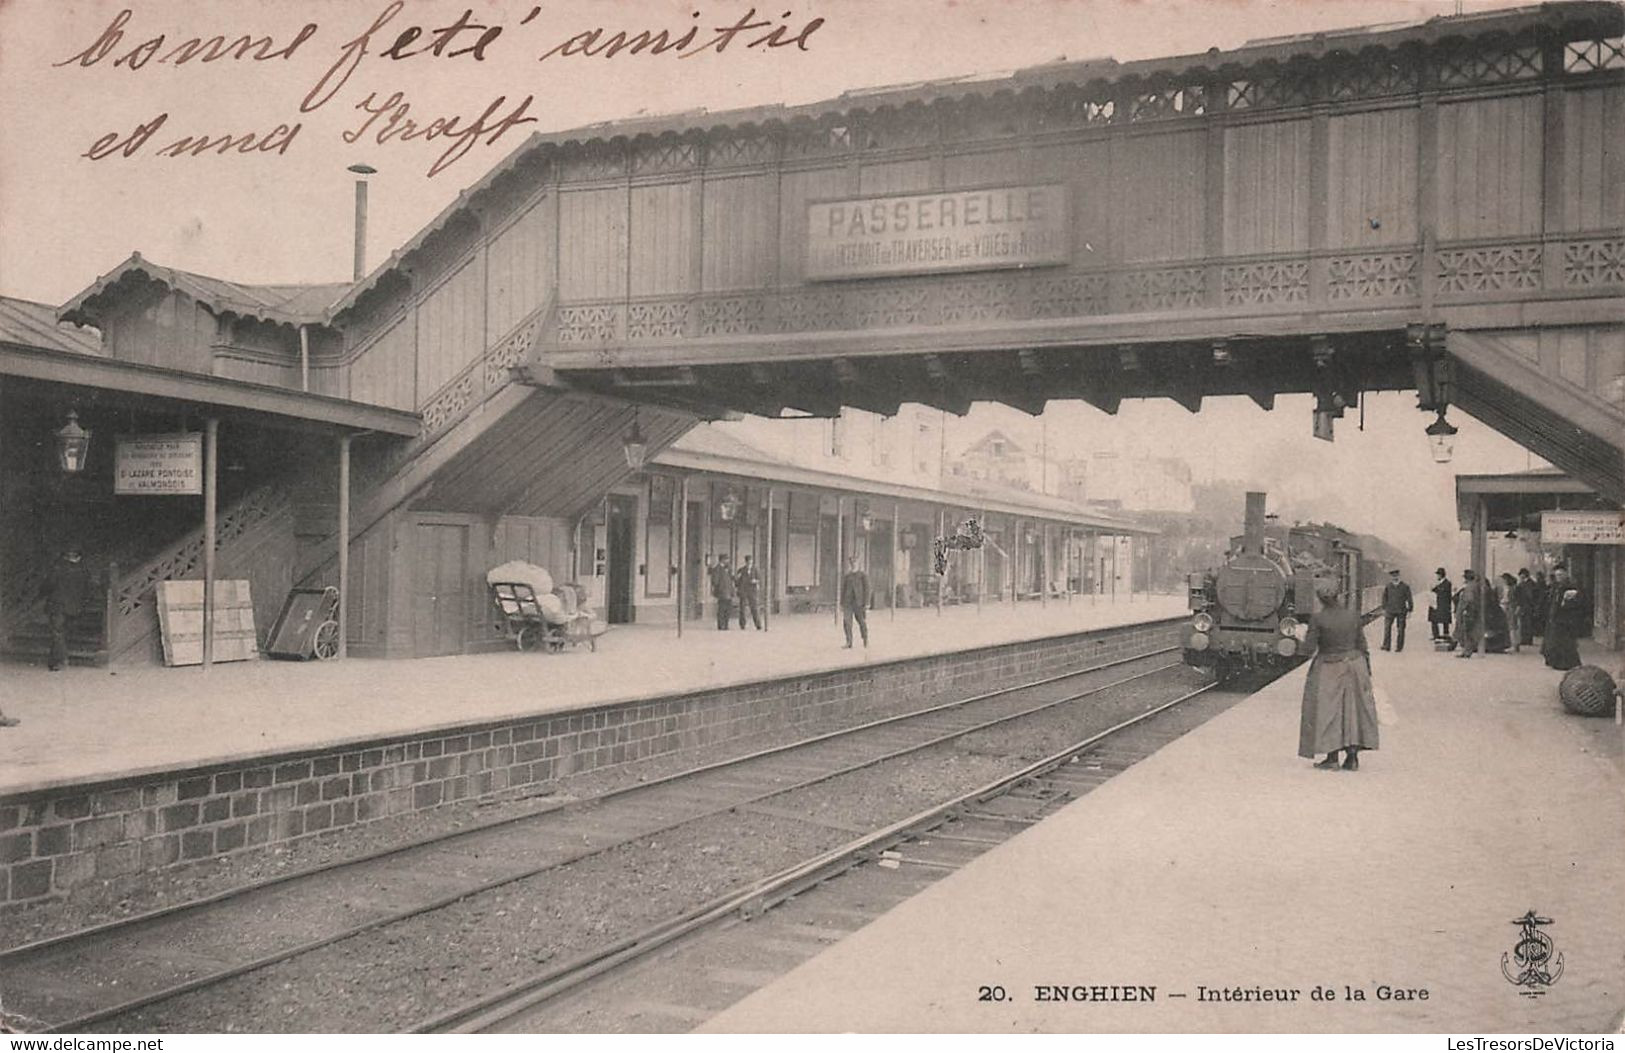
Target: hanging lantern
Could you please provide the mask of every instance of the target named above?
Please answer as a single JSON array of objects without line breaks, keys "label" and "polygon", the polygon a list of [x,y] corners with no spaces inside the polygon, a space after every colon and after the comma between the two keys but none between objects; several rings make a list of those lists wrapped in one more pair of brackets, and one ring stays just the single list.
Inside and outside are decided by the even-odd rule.
[{"label": "hanging lantern", "polygon": [[633,422],[623,441],[623,450],[628,467],[634,472],[642,470],[645,464],[647,452],[647,443],[639,427],[636,411]]},{"label": "hanging lantern", "polygon": [[869,511],[865,510],[860,515],[858,521],[860,529],[866,533],[872,530],[873,524],[873,517]]},{"label": "hanging lantern", "polygon": [[70,410],[66,424],[55,432],[59,464],[63,472],[69,474],[77,474],[83,471],[87,462],[91,433],[79,425],[76,410]]},{"label": "hanging lantern", "polygon": [[718,507],[723,522],[734,522],[741,508],[742,502],[731,490]]},{"label": "hanging lantern", "polygon": [[1442,464],[1452,461],[1454,440],[1459,430],[1446,421],[1444,412],[1441,408],[1436,420],[1425,429],[1428,436],[1432,455],[1435,462]]}]

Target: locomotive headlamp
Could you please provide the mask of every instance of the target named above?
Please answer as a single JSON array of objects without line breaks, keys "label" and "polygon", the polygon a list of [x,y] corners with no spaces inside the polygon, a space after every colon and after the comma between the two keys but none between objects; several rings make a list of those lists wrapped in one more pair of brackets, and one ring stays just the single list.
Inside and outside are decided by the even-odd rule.
[{"label": "locomotive headlamp", "polygon": [[1193,628],[1200,633],[1207,633],[1213,628],[1214,622],[1213,618],[1205,612],[1196,614],[1192,621]]},{"label": "locomotive headlamp", "polygon": [[1284,657],[1291,657],[1296,653],[1297,647],[1297,641],[1290,637],[1284,637],[1278,641],[1276,649],[1278,654]]},{"label": "locomotive headlamp", "polygon": [[1283,637],[1291,637],[1295,635],[1299,623],[1293,617],[1285,617],[1280,620],[1278,628],[1280,633]]},{"label": "locomotive headlamp", "polygon": [[1202,632],[1196,632],[1191,635],[1187,644],[1188,649],[1195,651],[1203,651],[1208,648],[1210,641],[1208,636]]}]

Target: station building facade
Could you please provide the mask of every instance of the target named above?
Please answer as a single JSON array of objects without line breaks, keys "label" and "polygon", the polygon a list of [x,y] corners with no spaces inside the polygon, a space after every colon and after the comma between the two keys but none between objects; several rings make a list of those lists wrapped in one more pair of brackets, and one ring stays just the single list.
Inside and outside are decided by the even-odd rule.
[{"label": "station building facade", "polygon": [[[1126,518],[1100,515],[1059,498],[982,481],[883,468],[901,461],[902,448],[880,456],[873,445],[895,435],[900,446],[914,443],[908,429],[877,427],[872,415],[851,411],[836,419],[700,424],[655,456],[647,469],[613,488],[582,522],[574,576],[588,586],[613,623],[712,619],[715,609],[707,572],[713,561],[725,555],[736,569],[749,554],[763,577],[763,605],[770,615],[833,608],[846,558],[853,557],[869,579],[875,608],[1043,601],[1087,593],[1126,594],[1143,586],[1143,539],[1154,532]],[[935,538],[956,533],[972,517],[981,525],[985,540],[981,549],[950,549],[946,573],[939,577],[933,568]],[[772,454],[745,439],[757,436],[801,452]],[[906,424],[920,418],[906,412],[897,416]],[[855,472],[857,462],[877,470]]]}]

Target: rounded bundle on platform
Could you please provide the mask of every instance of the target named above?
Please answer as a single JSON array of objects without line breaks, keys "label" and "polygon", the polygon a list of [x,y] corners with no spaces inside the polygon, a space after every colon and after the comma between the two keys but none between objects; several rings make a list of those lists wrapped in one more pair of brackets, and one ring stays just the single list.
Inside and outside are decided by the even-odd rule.
[{"label": "rounded bundle on platform", "polygon": [[539,598],[552,595],[554,588],[554,579],[547,569],[538,565],[524,561],[514,560],[499,565],[491,569],[486,576],[488,584],[501,583],[517,583],[529,585]]}]

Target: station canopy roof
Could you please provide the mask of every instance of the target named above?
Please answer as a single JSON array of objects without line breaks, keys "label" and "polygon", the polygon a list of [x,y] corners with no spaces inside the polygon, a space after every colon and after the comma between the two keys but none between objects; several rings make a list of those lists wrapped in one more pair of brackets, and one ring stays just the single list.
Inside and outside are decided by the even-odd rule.
[{"label": "station canopy roof", "polygon": [[1590,487],[1556,469],[1535,469],[1516,473],[1458,475],[1455,482],[1458,525],[1463,531],[1472,529],[1475,508],[1479,500],[1484,501],[1488,515],[1488,529],[1491,533],[1512,530],[1539,531],[1541,511],[1617,510],[1620,506],[1601,497]]},{"label": "station canopy roof", "polygon": [[1065,524],[1107,533],[1150,535],[1159,531],[1115,517],[1099,514],[1064,499],[966,477],[946,476],[938,480],[939,488],[845,474],[791,464],[721,431],[703,424],[694,428],[652,459],[656,465],[737,477],[759,484],[774,484],[947,506],[972,511],[979,510]]}]

